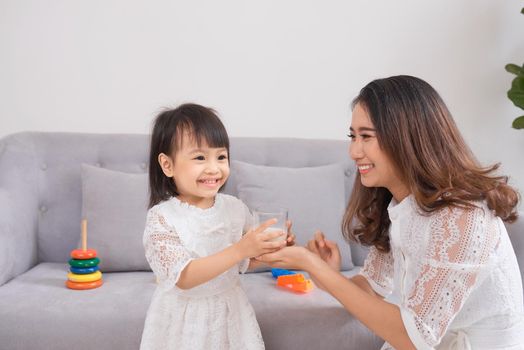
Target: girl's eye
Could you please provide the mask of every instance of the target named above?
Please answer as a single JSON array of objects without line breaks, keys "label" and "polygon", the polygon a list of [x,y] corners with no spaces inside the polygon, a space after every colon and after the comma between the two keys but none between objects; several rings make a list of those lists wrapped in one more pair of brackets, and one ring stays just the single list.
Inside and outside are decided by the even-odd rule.
[{"label": "girl's eye", "polygon": [[205,160],[204,156],[198,156],[193,159],[201,161]]},{"label": "girl's eye", "polygon": [[227,156],[225,155],[220,155],[218,158],[219,160],[223,160],[227,159]]}]

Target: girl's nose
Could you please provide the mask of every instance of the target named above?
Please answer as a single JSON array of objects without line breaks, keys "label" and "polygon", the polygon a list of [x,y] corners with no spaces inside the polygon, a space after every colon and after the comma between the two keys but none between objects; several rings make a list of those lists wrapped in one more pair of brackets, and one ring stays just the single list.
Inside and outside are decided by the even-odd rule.
[{"label": "girl's nose", "polygon": [[213,161],[209,161],[207,165],[206,170],[208,173],[215,173],[219,171],[219,168],[217,163]]}]

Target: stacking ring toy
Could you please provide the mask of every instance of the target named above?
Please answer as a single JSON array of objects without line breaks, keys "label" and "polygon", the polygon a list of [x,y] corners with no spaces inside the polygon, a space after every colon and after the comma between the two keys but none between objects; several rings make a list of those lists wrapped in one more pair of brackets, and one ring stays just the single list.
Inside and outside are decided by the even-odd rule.
[{"label": "stacking ring toy", "polygon": [[65,284],[67,288],[75,290],[82,290],[91,289],[99,287],[103,284],[101,271],[99,269],[100,260],[97,256],[96,249],[87,249],[87,220],[83,219],[81,223],[81,249],[73,249],[70,254],[71,258],[69,261],[70,271],[67,275],[68,279]]},{"label": "stacking ring toy", "polygon": [[96,288],[100,287],[103,283],[103,282],[102,278],[98,280],[93,282],[84,282],[80,283],[76,282],[73,282],[69,280],[66,281],[66,287],[70,289],[79,290],[83,290]]},{"label": "stacking ring toy", "polygon": [[81,249],[76,249],[70,252],[72,253],[70,254],[72,258],[82,260],[89,259],[93,258],[97,256],[97,254],[96,250],[92,249],[87,249],[85,250]]},{"label": "stacking ring toy", "polygon": [[102,278],[102,275],[100,271],[96,271],[96,272],[89,274],[78,275],[76,274],[70,273],[69,272],[67,276],[69,281],[76,282],[93,282],[98,280]]},{"label": "stacking ring toy", "polygon": [[78,267],[83,268],[96,266],[99,264],[100,260],[98,257],[95,257],[95,258],[83,260],[70,259],[69,262],[70,266],[74,267]]},{"label": "stacking ring toy", "polygon": [[80,268],[74,267],[70,267],[70,271],[75,274],[88,274],[93,273],[99,270],[99,267],[97,266],[93,266],[95,267]]}]

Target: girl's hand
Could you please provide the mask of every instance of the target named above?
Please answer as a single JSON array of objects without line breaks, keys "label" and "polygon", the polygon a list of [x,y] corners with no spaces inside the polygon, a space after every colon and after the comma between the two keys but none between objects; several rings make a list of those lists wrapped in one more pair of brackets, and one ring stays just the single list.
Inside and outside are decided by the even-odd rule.
[{"label": "girl's hand", "polygon": [[286,240],[286,244],[287,246],[291,246],[295,245],[295,240],[296,236],[295,235],[291,230],[292,224],[291,220],[287,220],[286,222],[287,230],[288,234]]},{"label": "girl's hand", "polygon": [[265,254],[257,258],[257,260],[265,263],[272,267],[286,268],[293,269],[305,270],[307,271],[312,259],[315,259],[315,255],[304,247],[294,246],[285,247],[275,252],[271,253]]},{"label": "girl's hand", "polygon": [[259,227],[250,230],[245,234],[243,236],[240,241],[236,243],[240,255],[242,259],[256,257],[268,253],[273,252],[285,246],[286,240],[270,241],[275,238],[284,235],[284,231],[275,231],[263,232],[269,227],[276,223],[276,219],[272,219],[262,223]]},{"label": "girl's hand", "polygon": [[338,247],[337,243],[326,239],[324,235],[321,231],[317,231],[314,236],[312,240],[308,241],[307,246],[308,250],[312,252],[318,256],[328,264],[333,270],[338,271],[340,270],[341,262],[341,258],[340,251]]}]

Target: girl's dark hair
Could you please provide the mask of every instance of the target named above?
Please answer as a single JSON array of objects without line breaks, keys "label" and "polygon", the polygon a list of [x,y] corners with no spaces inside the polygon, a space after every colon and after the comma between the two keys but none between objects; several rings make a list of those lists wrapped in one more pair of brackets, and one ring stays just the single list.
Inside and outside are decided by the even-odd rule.
[{"label": "girl's dark hair", "polygon": [[188,103],[180,106],[174,109],[169,109],[162,112],[155,118],[151,139],[149,163],[149,189],[150,193],[149,208],[178,194],[175,182],[164,174],[159,164],[158,157],[161,153],[174,157],[182,145],[184,134],[190,135],[200,148],[203,140],[209,147],[216,148],[220,148],[225,147],[229,155],[229,139],[226,129],[213,109],[196,104]]},{"label": "girl's dark hair", "polygon": [[[475,206],[474,201],[485,200],[489,208],[505,221],[512,222],[517,218],[516,208],[519,198],[518,193],[507,184],[507,177],[494,175],[500,164],[487,167],[480,166],[462,137],[449,111],[438,93],[426,81],[410,76],[394,76],[388,78],[375,80],[364,87],[353,101],[353,109],[357,103],[366,110],[375,129],[378,143],[381,149],[390,159],[422,211],[428,213],[450,206],[470,208]],[[361,184],[360,174],[357,174],[352,194],[343,219],[342,230],[346,239],[356,240],[366,245],[372,245],[382,251],[390,251],[388,231],[390,220],[386,209],[393,195],[385,188],[367,188]]]}]

